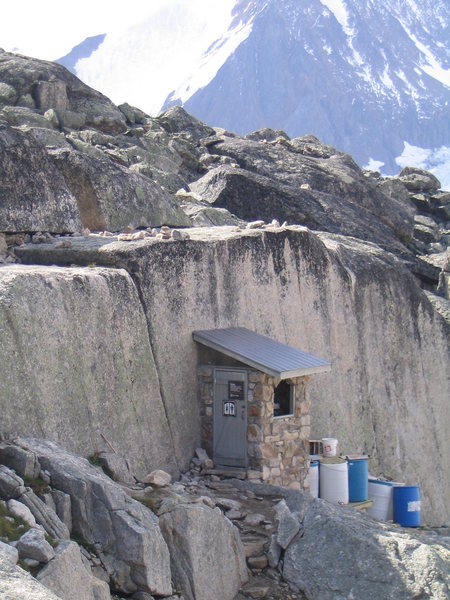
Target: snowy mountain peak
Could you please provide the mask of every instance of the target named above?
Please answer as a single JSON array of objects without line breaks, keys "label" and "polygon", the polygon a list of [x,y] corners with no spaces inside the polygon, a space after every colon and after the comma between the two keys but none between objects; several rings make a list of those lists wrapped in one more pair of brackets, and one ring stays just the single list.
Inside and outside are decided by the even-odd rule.
[{"label": "snowy mountain peak", "polygon": [[285,130],[291,137],[311,133],[325,142],[348,152],[362,165],[382,167],[385,174],[395,174],[407,158],[415,157],[424,168],[431,168],[444,184],[450,187],[450,177],[439,167],[450,146],[450,3],[445,0],[301,0],[180,0],[162,3],[132,27],[107,35],[95,52],[77,62],[74,70],[81,79],[109,96],[117,103],[127,101],[155,115],[163,107],[179,104],[204,122],[243,134],[264,127]]}]

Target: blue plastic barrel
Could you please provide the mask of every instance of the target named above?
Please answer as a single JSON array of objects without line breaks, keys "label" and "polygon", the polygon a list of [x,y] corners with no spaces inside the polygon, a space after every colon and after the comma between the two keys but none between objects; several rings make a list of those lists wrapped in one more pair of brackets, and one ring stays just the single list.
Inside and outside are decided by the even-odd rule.
[{"label": "blue plastic barrel", "polygon": [[363,502],[368,500],[368,457],[359,457],[357,458],[347,459],[348,467],[349,502]]},{"label": "blue plastic barrel", "polygon": [[393,488],[393,517],[394,522],[402,526],[409,527],[416,527],[420,526],[420,512],[421,508],[420,495],[420,490],[419,486],[397,486]]}]

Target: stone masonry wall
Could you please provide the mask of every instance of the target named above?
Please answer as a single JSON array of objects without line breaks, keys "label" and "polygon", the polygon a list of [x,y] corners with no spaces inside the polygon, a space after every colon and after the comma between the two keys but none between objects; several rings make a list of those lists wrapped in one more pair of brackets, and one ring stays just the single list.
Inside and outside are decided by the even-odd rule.
[{"label": "stone masonry wall", "polygon": [[295,411],[293,416],[279,417],[274,417],[274,390],[279,381],[268,375],[257,371],[251,371],[249,375],[248,414],[248,429],[247,436],[248,444],[249,464],[251,468],[262,471],[262,478],[265,482],[275,485],[281,485],[295,489],[309,489],[309,449],[310,421],[309,412],[310,404],[307,392],[307,377],[287,380],[294,387],[295,403]]},{"label": "stone masonry wall", "polygon": [[198,377],[198,384],[200,407],[201,431],[201,445],[206,451],[210,457],[213,457],[213,410],[214,388],[214,368],[208,365],[204,366],[199,366],[197,371]]}]

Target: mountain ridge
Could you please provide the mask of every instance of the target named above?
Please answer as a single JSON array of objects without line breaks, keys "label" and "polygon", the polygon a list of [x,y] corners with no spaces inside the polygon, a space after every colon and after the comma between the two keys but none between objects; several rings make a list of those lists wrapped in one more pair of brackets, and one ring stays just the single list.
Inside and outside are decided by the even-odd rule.
[{"label": "mountain ridge", "polygon": [[[383,163],[386,174],[395,174],[400,164],[396,160],[408,145],[423,148],[447,146],[450,139],[448,108],[450,100],[450,72],[448,68],[450,52],[445,46],[444,32],[450,21],[450,12],[444,3],[432,4],[426,1],[419,9],[412,1],[405,6],[393,1],[387,7],[374,7],[372,3],[338,2],[341,12],[329,10],[330,2],[305,2],[301,10],[289,0],[279,3],[265,2],[264,7],[255,17],[251,11],[260,3],[242,2],[236,6],[234,24],[242,17],[253,19],[251,33],[221,67],[212,81],[185,100],[176,91],[170,95],[166,105],[181,104],[192,114],[205,121],[244,134],[264,126],[285,130],[291,137],[311,133],[330,145],[337,146],[352,154],[360,164]],[[396,42],[387,43],[392,35]]]}]

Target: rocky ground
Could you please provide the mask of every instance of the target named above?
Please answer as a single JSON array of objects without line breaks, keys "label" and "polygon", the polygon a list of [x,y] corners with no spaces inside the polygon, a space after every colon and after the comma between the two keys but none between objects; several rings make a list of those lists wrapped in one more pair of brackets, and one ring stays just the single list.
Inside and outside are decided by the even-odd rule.
[{"label": "rocky ground", "polygon": [[[204,451],[198,450],[190,471],[174,484],[167,473],[157,470],[140,482],[133,476],[126,460],[111,451],[91,458],[91,463],[44,441],[29,439],[0,443],[0,517],[1,537],[0,548],[1,592],[14,599],[23,597],[54,598],[47,588],[64,600],[110,600],[112,591],[114,599],[150,600],[155,596],[181,600],[265,598],[272,600],[330,599],[340,597],[403,599],[419,597],[443,600],[448,597],[450,542],[447,530],[408,530],[379,523],[349,507],[337,507],[303,493],[245,481],[239,471],[214,469]],[[45,587],[39,588],[34,580],[14,566],[17,560]],[[25,590],[23,596],[18,595],[18,580]],[[31,596],[33,585],[40,595]],[[173,587],[170,581],[169,553]]]}]

